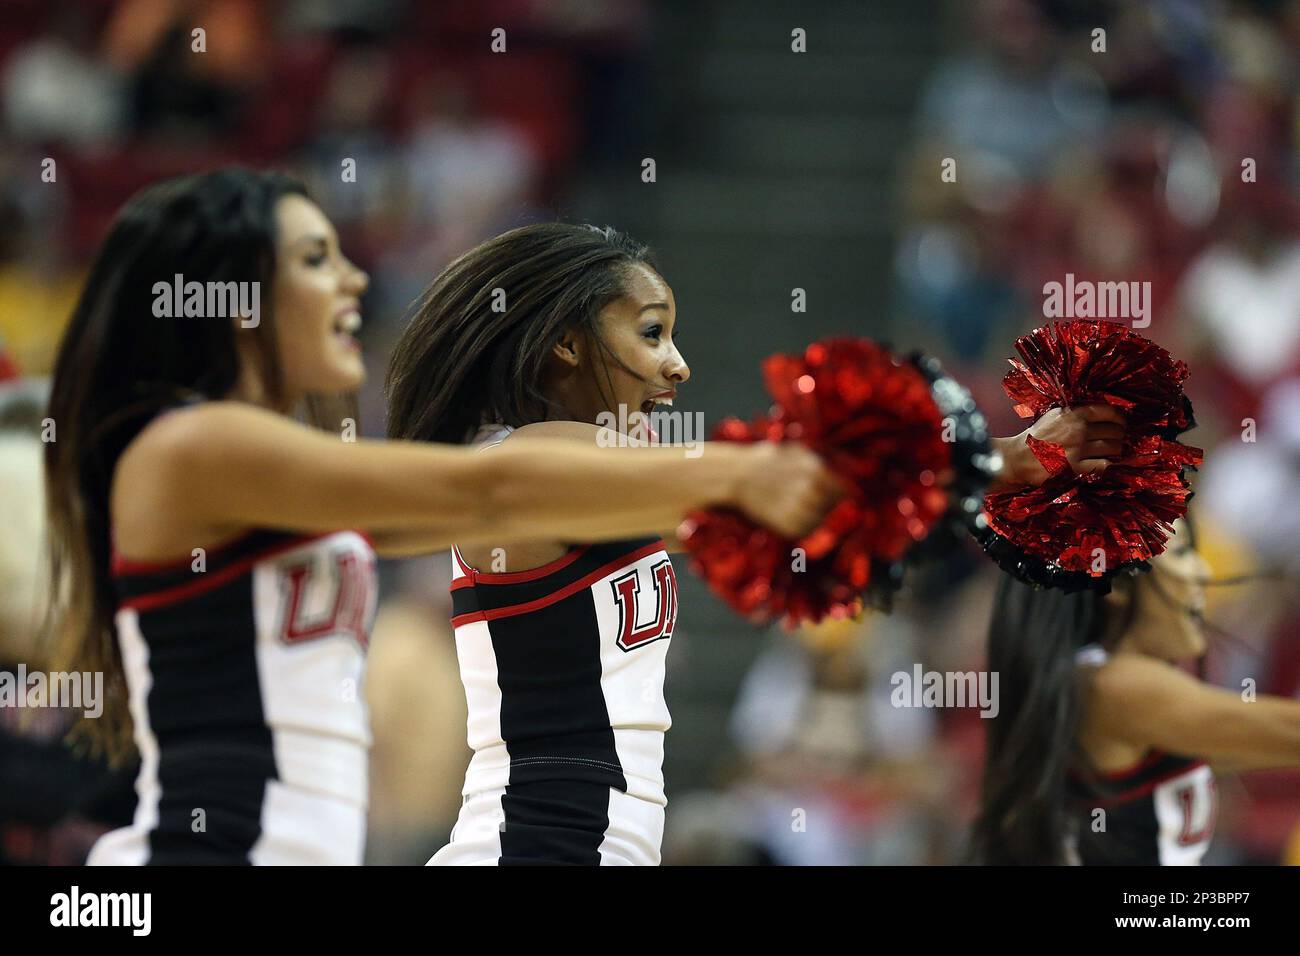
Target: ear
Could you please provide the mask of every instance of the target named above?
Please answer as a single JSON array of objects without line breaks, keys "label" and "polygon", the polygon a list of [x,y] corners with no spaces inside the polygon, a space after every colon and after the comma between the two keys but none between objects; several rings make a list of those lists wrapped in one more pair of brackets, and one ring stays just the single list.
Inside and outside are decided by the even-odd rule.
[{"label": "ear", "polygon": [[552,346],[552,353],[555,358],[564,365],[570,368],[577,368],[581,360],[582,343],[580,333],[576,330],[569,330]]}]

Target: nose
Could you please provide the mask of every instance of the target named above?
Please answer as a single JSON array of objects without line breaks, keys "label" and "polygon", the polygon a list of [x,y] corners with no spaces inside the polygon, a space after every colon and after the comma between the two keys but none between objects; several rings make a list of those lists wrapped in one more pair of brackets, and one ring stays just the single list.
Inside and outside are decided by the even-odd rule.
[{"label": "nose", "polygon": [[345,289],[348,293],[359,297],[367,290],[370,280],[368,273],[349,261],[348,270],[343,283]]},{"label": "nose", "polygon": [[674,346],[666,369],[666,376],[677,385],[689,380],[691,374],[689,367],[679,351]]}]

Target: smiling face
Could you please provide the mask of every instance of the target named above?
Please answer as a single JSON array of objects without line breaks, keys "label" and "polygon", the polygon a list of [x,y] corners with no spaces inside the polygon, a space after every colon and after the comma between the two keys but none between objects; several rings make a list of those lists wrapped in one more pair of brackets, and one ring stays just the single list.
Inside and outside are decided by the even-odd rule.
[{"label": "smiling face", "polygon": [[1150,561],[1151,571],[1134,582],[1138,592],[1137,611],[1124,639],[1126,645],[1143,654],[1172,662],[1194,659],[1205,653],[1206,641],[1202,625],[1205,603],[1205,583],[1209,576],[1208,566],[1195,549],[1190,529],[1182,519],[1174,522],[1174,531],[1164,552]]},{"label": "smiling face", "polygon": [[322,211],[311,201],[299,195],[289,195],[280,200],[276,209],[277,229],[273,313],[285,394],[292,404],[305,395],[347,392],[359,388],[366,378],[360,345],[355,336],[361,325],[360,298],[368,284],[368,277],[342,254],[334,228]]},{"label": "smiling face", "polygon": [[628,267],[624,295],[606,306],[598,316],[599,333],[606,349],[582,331],[565,336],[554,350],[560,372],[552,379],[551,397],[567,408],[575,420],[595,423],[604,411],[631,417],[638,412],[648,415],[657,404],[671,405],[678,385],[690,379],[690,370],[674,342],[676,308],[672,290],[656,271],[639,264]]}]

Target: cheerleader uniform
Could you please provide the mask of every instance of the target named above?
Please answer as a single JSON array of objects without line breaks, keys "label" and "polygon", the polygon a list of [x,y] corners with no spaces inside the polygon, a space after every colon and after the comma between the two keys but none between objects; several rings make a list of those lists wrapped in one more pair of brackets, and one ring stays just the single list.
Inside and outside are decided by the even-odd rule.
[{"label": "cheerleader uniform", "polygon": [[[449,843],[429,861],[431,865],[569,864],[576,865],[658,865],[666,802],[662,771],[664,736],[671,723],[664,696],[665,661],[676,618],[678,589],[672,564],[661,539],[649,538],[575,547],[548,565],[522,572],[490,573],[474,568],[453,548],[452,617],[460,672],[468,707],[468,742],[473,751],[463,787],[463,804]],[[510,430],[500,425],[479,435],[487,445],[501,441]]]},{"label": "cheerleader uniform", "polygon": [[136,786],[138,800],[133,825],[101,836],[89,856],[91,865],[191,864],[360,864],[363,855],[368,787],[369,722],[362,691],[364,653],[377,596],[375,554],[363,534],[347,531],[308,536],[259,529],[193,560],[161,564],[134,562],[115,556],[112,569],[118,604],[115,620],[141,764]]},{"label": "cheerleader uniform", "polygon": [[[1212,839],[1217,810],[1217,796],[1212,769],[1202,760],[1151,749],[1137,764],[1122,770],[1104,773],[1072,770],[1067,781],[1073,832],[1069,849],[1070,858],[1084,865],[1199,865]],[[1097,644],[1081,649],[1078,659],[1081,664],[1095,667],[1106,661],[1107,653]]]}]

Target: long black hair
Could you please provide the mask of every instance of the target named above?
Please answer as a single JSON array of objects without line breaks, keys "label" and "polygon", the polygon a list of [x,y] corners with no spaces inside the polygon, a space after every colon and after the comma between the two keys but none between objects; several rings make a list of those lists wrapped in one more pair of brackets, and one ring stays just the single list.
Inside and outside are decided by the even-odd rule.
[{"label": "long black hair", "polygon": [[1073,768],[1087,769],[1077,742],[1082,708],[1077,652],[1089,643],[1111,645],[1126,631],[1136,612],[1137,590],[1134,577],[1115,578],[1114,589],[1129,592],[1129,598],[1117,612],[1098,590],[1072,592],[1034,587],[1003,574],[998,587],[989,632],[988,670],[999,674],[999,713],[986,722],[986,749],[979,811],[972,830],[970,860],[982,864],[1064,864],[1067,833],[1067,773]]},{"label": "long black hair", "polygon": [[49,414],[57,431],[45,447],[51,598],[47,620],[58,636],[60,669],[105,673],[104,716],[79,728],[116,758],[129,748],[130,725],[119,653],[114,636],[109,497],[115,466],[126,446],[161,409],[186,401],[225,398],[235,386],[241,370],[234,318],[158,318],[154,311],[156,282],[171,284],[178,273],[188,282],[258,282],[263,303],[258,326],[238,331],[252,339],[262,381],[273,404],[284,400],[271,305],[275,270],[276,204],[288,194],[307,195],[301,183],[281,174],[232,168],[169,180],[142,190],[120,210],[97,254],[61,342],[52,379]]},{"label": "long black hair", "polygon": [[611,363],[627,369],[605,345],[596,320],[603,307],[626,294],[630,268],[639,264],[659,272],[648,248],[613,228],[553,222],[518,227],[481,244],[452,262],[434,281],[414,307],[414,313],[391,355],[386,382],[389,437],[449,443],[465,443],[481,423],[500,422],[514,427],[563,415],[543,394],[542,381],[553,346],[572,330],[585,330],[603,353],[607,373]]}]

